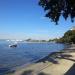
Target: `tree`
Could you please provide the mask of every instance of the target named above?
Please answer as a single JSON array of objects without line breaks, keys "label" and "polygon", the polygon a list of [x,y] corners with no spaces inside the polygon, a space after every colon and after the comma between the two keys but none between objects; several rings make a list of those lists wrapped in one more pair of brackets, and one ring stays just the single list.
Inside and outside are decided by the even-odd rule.
[{"label": "tree", "polygon": [[58,42],[69,43],[75,43],[75,30],[70,30],[66,32],[63,37],[58,40]]},{"label": "tree", "polygon": [[75,0],[40,0],[39,3],[39,5],[43,7],[46,12],[47,12],[45,16],[49,18],[50,19],[52,19],[50,20],[57,23],[55,24],[57,24],[61,15],[63,16],[65,20],[69,17],[70,17],[72,22],[74,21],[75,15]]}]

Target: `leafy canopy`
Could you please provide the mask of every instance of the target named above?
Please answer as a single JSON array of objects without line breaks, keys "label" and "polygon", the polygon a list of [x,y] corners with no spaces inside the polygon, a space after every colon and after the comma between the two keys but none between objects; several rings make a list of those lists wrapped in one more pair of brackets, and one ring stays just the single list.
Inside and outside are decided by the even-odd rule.
[{"label": "leafy canopy", "polygon": [[40,0],[39,3],[39,5],[43,7],[46,12],[46,15],[44,15],[50,19],[52,19],[50,20],[57,23],[55,24],[57,24],[61,15],[63,16],[65,20],[69,17],[70,17],[72,22],[74,21],[75,15],[75,0]]},{"label": "leafy canopy", "polygon": [[58,40],[59,42],[70,43],[75,43],[75,30],[70,30],[66,32],[63,37]]}]

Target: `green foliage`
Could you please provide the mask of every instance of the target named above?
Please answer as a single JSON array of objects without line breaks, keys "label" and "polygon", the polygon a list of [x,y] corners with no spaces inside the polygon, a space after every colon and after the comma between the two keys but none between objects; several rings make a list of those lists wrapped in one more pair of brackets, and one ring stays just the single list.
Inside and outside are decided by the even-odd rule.
[{"label": "green foliage", "polygon": [[55,40],[55,42],[59,40],[56,38],[54,39],[49,39],[48,42],[54,42]]},{"label": "green foliage", "polygon": [[46,42],[46,40],[40,40],[40,42]]},{"label": "green foliage", "polygon": [[69,43],[75,43],[75,30],[70,30],[66,32],[62,38],[60,38],[58,42]]},{"label": "green foliage", "polygon": [[61,15],[65,18],[65,20],[69,17],[70,17],[72,22],[74,21],[75,15],[75,0],[40,0],[39,3],[39,5],[43,7],[43,9],[47,12],[45,16],[49,18],[54,22],[56,22],[56,24],[57,24]]}]

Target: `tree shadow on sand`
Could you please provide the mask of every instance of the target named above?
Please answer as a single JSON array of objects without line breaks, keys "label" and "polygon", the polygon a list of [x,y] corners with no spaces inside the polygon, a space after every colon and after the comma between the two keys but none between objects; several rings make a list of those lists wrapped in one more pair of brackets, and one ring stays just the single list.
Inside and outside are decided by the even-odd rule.
[{"label": "tree shadow on sand", "polygon": [[56,58],[69,60],[75,62],[75,59],[70,58],[73,57],[72,55],[68,54],[60,54],[60,55],[56,57]]},{"label": "tree shadow on sand", "polygon": [[45,73],[41,72],[38,74],[36,75],[49,75],[51,74],[47,74]]},{"label": "tree shadow on sand", "polygon": [[63,52],[54,52],[50,54],[44,58],[39,60],[40,61],[35,62],[37,63],[41,62],[45,63],[46,61],[51,62],[54,64],[59,64],[58,59],[64,59],[69,60],[75,62],[75,59],[70,58],[74,56],[71,55]]},{"label": "tree shadow on sand", "polygon": [[33,70],[26,70],[28,71],[24,71],[21,75],[33,75]]},{"label": "tree shadow on sand", "polygon": [[37,61],[36,63],[42,62],[45,63],[46,61],[51,62],[54,64],[59,64],[56,58],[57,54],[57,52],[54,52],[50,54],[44,58]]},{"label": "tree shadow on sand", "polygon": [[26,70],[28,71],[24,71],[21,75],[51,75],[49,74],[48,74],[41,72],[37,74],[34,74],[34,71],[30,70]]},{"label": "tree shadow on sand", "polygon": [[[46,63],[47,60],[48,62],[52,62],[53,64],[59,64],[59,62],[58,61],[59,59],[66,59],[66,60],[69,60],[75,62],[75,60],[74,59],[72,59],[73,56],[69,54],[63,52],[54,52],[42,59],[41,59],[34,63],[39,63],[40,62]],[[34,71],[31,70],[25,71],[22,73],[22,75],[34,75]],[[49,75],[41,72],[41,73],[35,75]],[[72,68],[74,68],[74,71],[73,72],[75,71],[75,68],[74,68],[75,67],[75,63]],[[65,75],[75,75],[75,74],[67,74],[67,73]],[[70,69],[73,70],[73,69]],[[71,72],[71,71],[70,72]],[[49,74],[50,75],[50,74]]]}]

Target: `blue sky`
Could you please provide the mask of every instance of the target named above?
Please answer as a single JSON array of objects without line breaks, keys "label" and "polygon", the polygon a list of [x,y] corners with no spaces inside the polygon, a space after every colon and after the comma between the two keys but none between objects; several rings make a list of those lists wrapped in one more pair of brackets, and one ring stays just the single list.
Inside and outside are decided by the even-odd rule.
[{"label": "blue sky", "polygon": [[0,39],[25,39],[29,38],[36,39],[42,39],[57,38],[63,36],[64,33],[68,30],[74,25],[75,25],[75,22],[73,23],[70,22],[70,17],[66,22],[63,18],[63,17],[60,18],[59,25],[55,25],[55,23],[51,22],[49,19],[44,17],[45,13],[42,8],[38,5],[38,1],[40,0],[0,0]]}]

